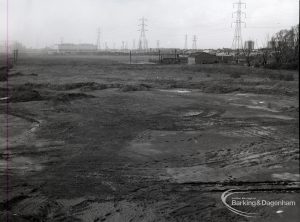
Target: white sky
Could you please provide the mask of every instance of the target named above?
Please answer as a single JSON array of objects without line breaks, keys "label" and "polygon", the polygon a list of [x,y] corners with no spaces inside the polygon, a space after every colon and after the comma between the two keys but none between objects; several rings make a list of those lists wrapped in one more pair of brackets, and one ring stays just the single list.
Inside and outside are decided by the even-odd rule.
[{"label": "white sky", "polygon": [[[7,1],[8,1],[8,32],[9,40],[17,40],[29,47],[43,47],[59,43],[61,38],[67,43],[96,43],[97,34],[97,28],[100,27],[102,32],[102,48],[105,41],[111,48],[115,42],[116,47],[120,47],[122,41],[128,42],[128,47],[132,46],[133,38],[137,42],[139,37],[138,26],[139,18],[146,17],[149,30],[146,34],[150,47],[156,47],[156,41],[160,40],[160,47],[184,47],[184,35],[188,33],[188,46],[192,47],[192,36],[197,34],[198,40],[197,44],[198,48],[214,48],[231,47],[235,27],[231,28],[233,7],[232,3],[236,0],[0,0],[0,41],[6,40],[6,31]],[[243,30],[243,40],[251,39],[257,42],[259,46],[265,41],[267,35],[271,35],[280,30],[288,28],[299,23],[299,0],[243,0],[248,4],[244,10],[247,14],[247,26]]]}]

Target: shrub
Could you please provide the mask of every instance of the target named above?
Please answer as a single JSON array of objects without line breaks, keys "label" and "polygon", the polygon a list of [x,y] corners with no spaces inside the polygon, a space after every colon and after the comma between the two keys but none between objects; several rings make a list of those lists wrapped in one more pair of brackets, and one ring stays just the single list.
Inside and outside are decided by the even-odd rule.
[{"label": "shrub", "polygon": [[0,81],[6,81],[7,79],[7,67],[5,66],[1,67],[0,68]]},{"label": "shrub", "polygon": [[282,80],[287,81],[294,81],[294,77],[293,74],[287,74],[286,76],[285,74]]},{"label": "shrub", "polygon": [[279,69],[280,67],[280,65],[276,63],[269,63],[271,64],[267,64],[266,63],[265,68],[272,69]]},{"label": "shrub", "polygon": [[231,76],[229,77],[234,78],[240,78],[242,76],[238,73],[233,73],[229,75]]},{"label": "shrub", "polygon": [[254,66],[255,68],[259,68],[260,66],[260,64],[259,63],[255,63]]},{"label": "shrub", "polygon": [[267,64],[266,63],[265,68],[272,69],[278,69],[293,70],[298,70],[299,68],[299,64],[297,62],[293,62],[291,63],[280,64],[276,63]]},{"label": "shrub", "polygon": [[0,81],[6,81],[7,80],[7,76],[6,72],[0,71]]},{"label": "shrub", "polygon": [[279,73],[281,74],[270,74],[268,75],[269,79],[273,80],[288,81],[294,81],[294,77],[293,74],[285,74]]},{"label": "shrub", "polygon": [[297,62],[292,63],[282,64],[280,68],[282,69],[291,70],[298,70],[299,68],[299,63]]},{"label": "shrub", "polygon": [[267,108],[271,109],[272,108],[272,104],[269,102],[268,101]]}]

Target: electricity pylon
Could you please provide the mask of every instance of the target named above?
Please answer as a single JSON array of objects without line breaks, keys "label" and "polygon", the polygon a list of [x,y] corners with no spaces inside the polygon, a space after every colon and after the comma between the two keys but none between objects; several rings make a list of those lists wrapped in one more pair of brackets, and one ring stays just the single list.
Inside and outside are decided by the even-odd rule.
[{"label": "electricity pylon", "polygon": [[100,40],[101,32],[100,28],[98,28],[97,33],[97,41],[96,42],[97,50],[101,50],[101,44]]},{"label": "electricity pylon", "polygon": [[[242,29],[241,24],[244,23],[246,27],[246,23],[243,21],[242,20],[242,16],[243,14],[246,19],[246,15],[245,12],[242,12],[242,5],[244,5],[246,9],[246,3],[241,2],[241,0],[237,1],[239,2],[233,4],[233,6],[234,8],[236,4],[237,6],[237,11],[236,11],[232,14],[236,14],[236,18],[234,24],[235,22],[235,27],[234,36],[232,44],[232,49],[237,51],[238,55],[239,54],[239,50],[242,50],[243,48],[242,31]],[[233,15],[232,16],[233,18]]]},{"label": "electricity pylon", "polygon": [[193,37],[193,42],[192,49],[195,50],[197,49],[197,37],[195,34]]},{"label": "electricity pylon", "polygon": [[139,23],[140,28],[141,29],[137,31],[140,31],[139,46],[139,50],[147,50],[148,48],[148,42],[146,38],[146,34],[145,34],[147,30],[146,29],[145,27],[148,26],[144,23],[148,20],[143,17],[143,18],[140,19],[141,23],[140,25]]}]

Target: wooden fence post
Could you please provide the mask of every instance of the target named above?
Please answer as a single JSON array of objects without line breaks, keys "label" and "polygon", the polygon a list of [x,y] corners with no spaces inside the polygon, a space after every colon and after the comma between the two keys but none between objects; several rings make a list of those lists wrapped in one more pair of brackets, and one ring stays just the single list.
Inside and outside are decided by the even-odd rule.
[{"label": "wooden fence post", "polygon": [[161,63],[161,59],[160,50],[158,50],[158,59],[159,63]]}]

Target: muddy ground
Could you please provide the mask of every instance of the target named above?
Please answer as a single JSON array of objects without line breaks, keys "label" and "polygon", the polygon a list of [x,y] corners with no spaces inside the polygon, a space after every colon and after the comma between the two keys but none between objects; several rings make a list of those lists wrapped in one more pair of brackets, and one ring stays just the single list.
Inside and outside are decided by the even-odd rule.
[{"label": "muddy ground", "polygon": [[[1,157],[0,162],[1,181],[1,221],[97,221],[218,221],[296,221],[299,216],[299,136],[298,72],[278,71],[226,65],[175,65],[127,64],[116,59],[97,57],[79,57],[37,56],[33,57],[23,57],[10,69],[8,78],[9,92],[7,97],[6,81],[0,82]],[[238,209],[257,213],[257,217],[244,217],[231,212],[221,201],[222,192],[231,189],[248,192],[249,196],[271,200],[283,200],[296,201],[297,206],[251,207]],[[7,133],[5,125],[8,120],[8,151],[6,137]],[[5,115],[7,102],[9,115]]]}]

